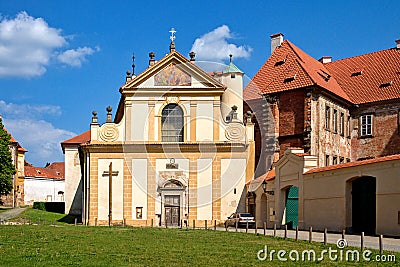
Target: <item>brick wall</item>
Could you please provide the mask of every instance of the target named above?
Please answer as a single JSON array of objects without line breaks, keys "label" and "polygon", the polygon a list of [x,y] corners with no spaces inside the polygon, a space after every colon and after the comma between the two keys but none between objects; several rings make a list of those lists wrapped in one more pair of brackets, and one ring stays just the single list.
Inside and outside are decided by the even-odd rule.
[{"label": "brick wall", "polygon": [[[399,114],[400,103],[384,103],[376,104],[361,106],[355,113],[353,124],[354,125],[351,143],[352,151],[352,160],[357,160],[371,158],[395,154],[400,154]],[[365,114],[373,114],[373,129],[372,136],[368,137],[362,137],[360,133],[361,130],[360,117]]]},{"label": "brick wall", "polygon": [[294,90],[283,93],[279,95],[279,136],[286,136],[290,135],[303,134],[304,126],[304,109],[305,97],[304,90]]}]

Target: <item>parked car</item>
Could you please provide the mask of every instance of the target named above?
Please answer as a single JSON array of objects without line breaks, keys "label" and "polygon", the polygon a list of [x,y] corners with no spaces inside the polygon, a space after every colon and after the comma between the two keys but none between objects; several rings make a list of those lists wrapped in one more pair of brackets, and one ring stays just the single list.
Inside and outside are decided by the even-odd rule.
[{"label": "parked car", "polygon": [[249,227],[253,228],[255,227],[255,223],[254,216],[249,213],[233,213],[232,215],[228,217],[228,218],[225,222],[225,227],[227,227],[231,226],[235,227],[237,221],[238,228],[239,227],[246,227],[247,222]]}]

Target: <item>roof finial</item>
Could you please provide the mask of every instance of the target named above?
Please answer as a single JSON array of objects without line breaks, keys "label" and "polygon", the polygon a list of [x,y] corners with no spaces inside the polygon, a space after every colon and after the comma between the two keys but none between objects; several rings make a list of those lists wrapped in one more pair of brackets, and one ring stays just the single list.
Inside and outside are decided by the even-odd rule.
[{"label": "roof finial", "polygon": [[132,76],[135,76],[135,66],[134,62],[135,58],[134,53],[132,55]]},{"label": "roof finial", "polygon": [[175,32],[176,34],[176,30],[173,28],[170,29],[172,30],[168,31],[171,33],[170,40],[171,40],[170,47],[170,52],[175,51],[175,45],[174,40],[176,39]]},{"label": "roof finial", "polygon": [[232,63],[232,54],[229,55],[230,59],[230,63]]}]

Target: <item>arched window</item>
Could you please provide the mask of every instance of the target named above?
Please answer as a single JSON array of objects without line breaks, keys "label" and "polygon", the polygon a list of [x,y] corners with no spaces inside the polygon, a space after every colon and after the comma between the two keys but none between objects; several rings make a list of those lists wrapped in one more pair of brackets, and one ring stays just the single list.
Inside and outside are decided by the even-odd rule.
[{"label": "arched window", "polygon": [[161,120],[162,126],[161,132],[163,142],[183,142],[183,112],[181,108],[176,104],[167,104],[162,111],[162,122]]}]

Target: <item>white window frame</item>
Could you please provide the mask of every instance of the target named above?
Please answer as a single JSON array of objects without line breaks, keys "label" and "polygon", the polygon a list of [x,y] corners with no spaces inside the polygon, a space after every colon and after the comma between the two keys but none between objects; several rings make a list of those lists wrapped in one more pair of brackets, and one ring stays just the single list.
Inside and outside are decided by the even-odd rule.
[{"label": "white window frame", "polygon": [[331,108],[329,106],[325,106],[325,128],[326,130],[330,130],[331,114]]},{"label": "white window frame", "polygon": [[360,118],[360,136],[363,137],[368,136],[372,136],[373,134],[373,115],[371,114],[365,114],[367,115],[362,115]]},{"label": "white window frame", "polygon": [[344,135],[344,134],[345,125],[344,127],[345,122],[345,118],[344,120],[345,114],[342,112],[340,112],[340,117],[339,130],[340,135]]},{"label": "white window frame", "polygon": [[333,111],[333,129],[334,133],[337,133],[338,131],[338,111],[339,110],[335,109]]}]

